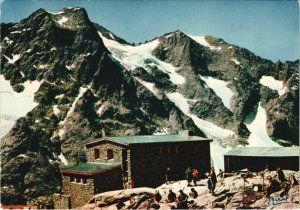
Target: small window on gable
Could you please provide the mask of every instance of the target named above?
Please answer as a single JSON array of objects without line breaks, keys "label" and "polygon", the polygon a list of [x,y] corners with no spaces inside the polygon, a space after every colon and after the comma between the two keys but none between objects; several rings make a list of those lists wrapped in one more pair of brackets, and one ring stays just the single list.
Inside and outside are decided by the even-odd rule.
[{"label": "small window on gable", "polygon": [[107,158],[108,160],[113,159],[113,150],[111,149],[107,149]]},{"label": "small window on gable", "polygon": [[100,153],[99,149],[94,149],[94,159],[99,159],[100,157]]}]

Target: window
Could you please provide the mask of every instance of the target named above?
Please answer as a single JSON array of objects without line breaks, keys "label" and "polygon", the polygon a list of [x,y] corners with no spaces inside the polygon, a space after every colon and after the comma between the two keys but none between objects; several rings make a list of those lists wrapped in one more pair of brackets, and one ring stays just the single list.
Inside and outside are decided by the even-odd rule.
[{"label": "window", "polygon": [[95,159],[99,159],[100,157],[100,153],[99,149],[94,149],[94,157]]},{"label": "window", "polygon": [[87,179],[85,178],[83,178],[82,181],[83,184],[86,184],[87,183]]},{"label": "window", "polygon": [[76,183],[81,183],[81,179],[80,178],[76,178]]},{"label": "window", "polygon": [[179,146],[175,147],[175,154],[177,154],[178,156],[179,152],[179,147],[177,147]]},{"label": "window", "polygon": [[165,152],[165,151],[164,147],[160,147],[160,155],[164,154]]},{"label": "window", "polygon": [[108,160],[113,159],[113,150],[111,149],[107,149],[107,158]]},{"label": "window", "polygon": [[70,182],[74,182],[74,177],[70,177]]},{"label": "window", "polygon": [[168,154],[172,154],[172,147],[170,145],[168,148]]}]

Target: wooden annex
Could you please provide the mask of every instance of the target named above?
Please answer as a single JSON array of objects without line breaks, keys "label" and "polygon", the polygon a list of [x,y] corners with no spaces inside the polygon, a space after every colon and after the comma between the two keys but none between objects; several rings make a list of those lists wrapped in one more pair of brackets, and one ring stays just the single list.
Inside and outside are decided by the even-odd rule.
[{"label": "wooden annex", "polygon": [[274,170],[278,167],[285,170],[292,170],[299,171],[299,147],[238,147],[231,150],[224,155],[224,160],[225,172],[229,172],[236,171],[247,168],[250,171],[259,171],[263,170],[267,168],[270,170]]}]

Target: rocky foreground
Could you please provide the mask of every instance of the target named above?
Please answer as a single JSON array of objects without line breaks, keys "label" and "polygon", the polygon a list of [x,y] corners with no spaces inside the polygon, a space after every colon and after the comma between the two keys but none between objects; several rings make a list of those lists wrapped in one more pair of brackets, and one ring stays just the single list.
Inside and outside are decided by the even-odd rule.
[{"label": "rocky foreground", "polygon": [[[243,208],[252,209],[299,209],[299,178],[300,172],[290,171],[284,171],[285,177],[290,185],[287,194],[283,195],[284,189],[278,191],[273,193],[268,197],[266,194],[265,190],[261,190],[261,187],[264,182],[264,186],[269,186],[268,176],[274,177],[276,173],[275,171],[265,172],[264,179],[258,174],[252,174],[244,183],[244,178],[240,175],[236,175],[225,178],[219,178],[215,191],[215,197],[210,193],[207,187],[207,179],[198,181],[196,186],[187,187],[187,181],[183,180],[171,183],[167,185],[165,184],[155,189],[151,188],[138,188],[114,191],[102,193],[94,196],[89,203],[82,207],[82,209],[117,209],[116,205],[121,202],[125,204],[122,208],[127,209],[130,204],[130,199],[134,196],[138,197],[143,194],[147,194],[149,198],[140,204],[137,209],[151,209],[152,204],[155,203],[153,198],[156,190],[158,190],[162,197],[161,201],[158,204],[160,209],[171,209],[177,206],[176,202],[170,203],[166,203],[167,196],[170,189],[178,195],[181,188],[188,196],[192,187],[197,191],[199,196],[195,199],[189,197],[188,202],[189,208],[196,209],[212,209],[210,208],[219,209],[239,209]],[[292,176],[294,176],[297,182],[293,181]]]}]

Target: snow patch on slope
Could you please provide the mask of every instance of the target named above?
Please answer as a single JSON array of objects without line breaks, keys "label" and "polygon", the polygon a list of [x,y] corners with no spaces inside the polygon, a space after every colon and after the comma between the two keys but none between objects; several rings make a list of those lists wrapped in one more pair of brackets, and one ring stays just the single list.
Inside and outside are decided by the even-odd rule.
[{"label": "snow patch on slope", "polygon": [[58,157],[65,166],[68,166],[68,163],[65,157],[61,152],[60,155]]},{"label": "snow patch on slope", "polygon": [[13,64],[18,60],[19,60],[21,55],[19,54],[12,54],[13,58],[12,56],[12,59],[5,55],[3,55],[8,61],[8,63]]},{"label": "snow patch on slope", "polygon": [[162,71],[166,73],[170,76],[170,81],[175,84],[181,84],[185,83],[185,78],[177,73],[177,68],[170,64],[162,61],[152,55],[152,51],[157,47],[159,43],[158,38],[152,41],[138,46],[134,46],[122,44],[119,43],[114,40],[106,39],[99,31],[98,33],[103,41],[105,46],[109,49],[113,57],[118,61],[125,67],[130,70],[134,70],[138,67],[142,67],[148,71],[151,71],[151,66],[155,66]]},{"label": "snow patch on slope", "polygon": [[212,77],[208,76],[203,76],[199,75],[200,78],[206,83],[209,88],[213,89],[213,90],[219,98],[220,97],[223,103],[228,109],[232,110],[230,107],[230,101],[232,97],[234,94],[234,92],[229,88],[227,86],[229,82],[226,82],[222,80],[216,79]]},{"label": "snow patch on slope", "polygon": [[208,137],[214,137],[223,139],[234,135],[234,132],[231,131],[226,129],[221,128],[214,124],[210,122],[203,120],[199,118],[195,115],[190,113],[188,101],[189,99],[184,98],[184,96],[177,92],[173,92],[175,93],[166,94],[169,99],[173,102],[174,102],[177,107],[186,115],[192,118],[192,119],[198,128],[202,130]]},{"label": "snow patch on slope", "polygon": [[247,116],[246,116],[245,120],[245,124],[251,133],[248,139],[248,143],[249,143],[248,147],[277,147],[281,146],[276,143],[268,136],[266,128],[267,117],[265,109],[262,107],[260,103],[259,102],[257,110],[255,110]]},{"label": "snow patch on slope", "polygon": [[83,87],[80,87],[79,93],[73,102],[71,107],[68,111],[66,116],[63,121],[60,121],[59,124],[61,127],[58,132],[59,137],[62,138],[65,132],[64,126],[67,119],[73,111],[74,111],[75,107],[76,104],[79,99],[79,97],[80,99],[85,92],[86,92],[87,88]]},{"label": "snow patch on slope", "polygon": [[269,89],[276,90],[278,92],[279,96],[283,95],[287,91],[287,87],[285,85],[284,87],[283,81],[277,80],[273,77],[271,76],[262,76],[259,82],[261,84],[265,86],[271,88]]},{"label": "snow patch on slope", "polygon": [[60,111],[58,107],[58,105],[53,105],[52,108],[53,106],[53,111],[55,115],[57,115],[61,112]]},{"label": "snow patch on slope", "polygon": [[186,34],[188,36],[194,40],[195,41],[199,43],[199,44],[208,48],[215,51],[220,51],[222,48],[220,46],[218,47],[210,45],[207,41],[205,37],[206,36],[197,36]]},{"label": "snow patch on slope", "polygon": [[231,62],[232,60],[235,64],[240,65],[240,62],[235,58],[231,58]]},{"label": "snow patch on slope", "polygon": [[159,95],[156,88],[154,83],[148,82],[141,79],[137,77],[132,77],[135,79],[149,90],[156,96],[160,96]]}]

